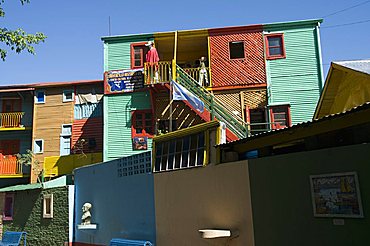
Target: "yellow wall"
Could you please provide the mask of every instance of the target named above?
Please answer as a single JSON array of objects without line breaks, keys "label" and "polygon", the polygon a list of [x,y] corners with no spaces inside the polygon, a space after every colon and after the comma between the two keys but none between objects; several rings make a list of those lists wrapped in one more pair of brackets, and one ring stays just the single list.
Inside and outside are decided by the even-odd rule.
[{"label": "yellow wall", "polygon": [[199,246],[204,245],[225,245],[227,239],[223,238],[217,239],[202,239],[197,231],[200,229],[239,229],[240,236],[230,241],[228,245],[231,246],[237,245],[250,246],[254,245],[253,229],[248,167],[248,161],[242,161],[233,163],[208,166],[168,172],[154,173],[155,195],[157,245],[165,246],[166,245],[195,245]]},{"label": "yellow wall", "polygon": [[51,177],[63,175],[72,173],[73,169],[84,166],[96,163],[102,162],[102,153],[94,153],[90,154],[86,154],[84,155],[80,154],[65,156],[55,156],[45,157],[44,162],[44,172],[45,177]]}]

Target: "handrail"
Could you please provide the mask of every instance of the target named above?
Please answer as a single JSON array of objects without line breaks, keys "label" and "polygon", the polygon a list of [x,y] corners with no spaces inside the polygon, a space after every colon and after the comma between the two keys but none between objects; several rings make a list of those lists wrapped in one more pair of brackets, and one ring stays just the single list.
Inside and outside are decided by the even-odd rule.
[{"label": "handrail", "polygon": [[12,112],[10,113],[0,113],[0,118],[1,122],[0,127],[5,128],[20,127],[21,125],[21,121],[24,114],[24,112]]},{"label": "handrail", "polygon": [[[195,81],[199,81],[199,75],[201,68],[199,67],[197,68],[183,68],[184,71],[192,77]],[[209,69],[208,67],[204,68],[207,70],[207,77],[208,75],[209,76],[210,72],[209,74]],[[209,80],[210,82],[210,78],[208,77],[208,82]]]},{"label": "handrail", "polygon": [[144,63],[145,84],[153,84],[157,83],[170,82],[171,80],[170,74],[171,66],[171,61],[162,61],[153,64],[149,63]]},{"label": "handrail", "polygon": [[177,78],[178,82],[188,89],[191,92],[198,97],[204,102],[206,109],[210,112],[212,117],[215,117],[219,120],[225,123],[228,128],[240,138],[248,137],[248,130],[247,123],[241,118],[237,115],[226,105],[216,98],[208,91],[203,87],[199,86],[198,82],[187,73],[183,69],[177,65],[176,67],[177,73]]},{"label": "handrail", "polygon": [[22,164],[19,163],[16,156],[8,155],[2,155],[0,152],[0,175],[19,174],[23,173],[22,172]]}]

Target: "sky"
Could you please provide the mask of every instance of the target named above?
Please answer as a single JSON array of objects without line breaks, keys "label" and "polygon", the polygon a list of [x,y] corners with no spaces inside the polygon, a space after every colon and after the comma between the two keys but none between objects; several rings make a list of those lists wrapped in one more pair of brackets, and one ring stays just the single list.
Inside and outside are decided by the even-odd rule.
[{"label": "sky", "polygon": [[103,44],[100,37],[109,35],[109,18],[111,35],[119,35],[219,27],[269,23],[320,18],[325,19],[320,28],[323,68],[326,74],[332,61],[370,59],[370,1],[360,0],[313,0],[307,1],[287,0],[273,1],[269,0],[261,1],[233,0],[211,0],[164,1],[94,0],[66,0],[62,1],[32,0],[23,7],[18,0],[5,0],[3,7],[6,14],[4,18],[0,18],[0,27],[11,29],[23,28],[28,33],[42,32],[48,37],[45,42],[35,46],[37,55],[31,55],[26,52],[19,54],[9,52],[5,62],[0,60],[0,85],[103,79]]}]

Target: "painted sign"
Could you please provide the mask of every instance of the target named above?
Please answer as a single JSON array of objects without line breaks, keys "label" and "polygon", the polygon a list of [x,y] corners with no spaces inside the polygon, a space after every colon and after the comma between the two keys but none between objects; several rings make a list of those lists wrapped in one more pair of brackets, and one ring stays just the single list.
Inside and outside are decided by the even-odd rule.
[{"label": "painted sign", "polygon": [[147,150],[147,137],[134,137],[133,140],[133,150]]},{"label": "painted sign", "polygon": [[109,71],[105,73],[104,88],[104,93],[107,94],[123,93],[127,92],[131,92],[138,89],[143,88],[144,84],[144,80],[143,69],[130,69],[128,70],[115,70]]},{"label": "painted sign", "polygon": [[314,216],[321,217],[341,217],[362,218],[363,214],[359,189],[359,186],[356,172],[348,172],[344,173],[339,173],[320,175],[314,175],[310,176],[311,187]]}]

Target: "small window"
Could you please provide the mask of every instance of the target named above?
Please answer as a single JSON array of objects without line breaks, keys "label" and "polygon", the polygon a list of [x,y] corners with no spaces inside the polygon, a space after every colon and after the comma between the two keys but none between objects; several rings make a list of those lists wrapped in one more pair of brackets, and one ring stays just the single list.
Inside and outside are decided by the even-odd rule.
[{"label": "small window", "polygon": [[45,194],[43,197],[43,218],[53,218],[53,194]]},{"label": "small window", "polygon": [[3,220],[13,220],[13,214],[14,198],[14,194],[12,193],[6,193],[5,196],[4,205],[3,216]]},{"label": "small window", "polygon": [[252,135],[255,134],[268,131],[270,128],[270,127],[266,119],[266,115],[265,108],[253,108],[255,109],[246,108],[246,120],[248,123],[250,128],[250,132]]},{"label": "small window", "polygon": [[36,139],[34,142],[34,152],[35,154],[39,153],[43,153],[44,141],[43,139]]},{"label": "small window", "polygon": [[150,49],[146,46],[144,45],[147,43],[143,42],[139,42],[141,43],[135,43],[131,44],[131,68],[134,69],[142,68],[144,67],[145,57],[146,54],[149,50]]},{"label": "small window", "polygon": [[154,133],[154,127],[153,116],[151,110],[137,110],[139,111],[134,111],[132,115],[132,137],[142,137],[146,136],[148,137],[152,137]]},{"label": "small window", "polygon": [[278,129],[285,128],[291,126],[290,110],[290,106],[288,105],[281,105],[277,106],[271,106],[270,109],[271,129]]},{"label": "small window", "polygon": [[74,99],[74,94],[73,90],[66,90],[64,91],[63,92],[63,102],[72,102]]},{"label": "small window", "polygon": [[229,47],[230,59],[240,59],[245,58],[244,47],[244,42],[240,41],[235,41],[237,42],[231,42],[229,43]]},{"label": "small window", "polygon": [[268,59],[272,59],[285,58],[285,50],[284,45],[283,34],[269,34],[265,36],[266,50],[266,58]]},{"label": "small window", "polygon": [[45,103],[46,99],[45,96],[45,92],[43,91],[36,91],[35,98],[35,103]]},{"label": "small window", "polygon": [[63,124],[62,127],[61,132],[62,130],[61,135],[62,136],[71,136],[72,134],[72,125],[70,124]]}]

